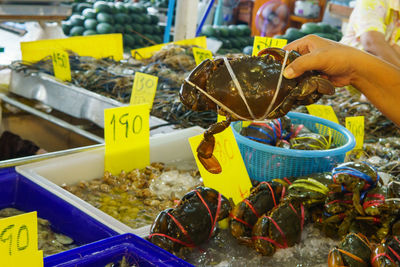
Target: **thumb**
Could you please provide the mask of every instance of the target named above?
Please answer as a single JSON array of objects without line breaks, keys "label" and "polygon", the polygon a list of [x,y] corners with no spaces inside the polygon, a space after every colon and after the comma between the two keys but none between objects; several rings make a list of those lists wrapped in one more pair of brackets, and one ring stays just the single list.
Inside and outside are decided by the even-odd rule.
[{"label": "thumb", "polygon": [[311,70],[317,70],[317,64],[315,61],[315,56],[314,56],[310,53],[301,56],[297,58],[286,67],[284,71],[283,76],[288,79],[292,79],[297,77],[301,75],[305,72]]}]

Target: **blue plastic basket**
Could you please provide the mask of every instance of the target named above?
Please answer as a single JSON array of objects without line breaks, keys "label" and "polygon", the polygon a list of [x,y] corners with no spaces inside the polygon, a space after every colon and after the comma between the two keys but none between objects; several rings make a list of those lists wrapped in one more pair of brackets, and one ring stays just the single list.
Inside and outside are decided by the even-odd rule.
[{"label": "blue plastic basket", "polygon": [[242,122],[235,122],[231,124],[233,131],[250,178],[260,181],[269,181],[275,178],[294,177],[302,176],[314,173],[330,171],[339,163],[344,162],[346,153],[355,147],[355,138],[346,128],[336,123],[321,118],[306,114],[294,112],[289,112],[288,116],[291,120],[293,124],[302,124],[313,132],[325,135],[332,134],[332,141],[337,147],[333,149],[317,151],[286,149],[268,145],[253,141],[239,134],[242,127]]},{"label": "blue plastic basket", "polygon": [[77,266],[82,267],[94,267],[105,266],[106,264],[113,263],[117,264],[125,255],[125,257],[129,264],[144,267],[150,266],[154,267],[157,266],[164,267],[168,266],[185,267],[192,267],[194,266],[151,243],[143,239],[132,234],[125,234],[118,236],[109,238],[77,248],[51,256],[44,258],[44,267],[73,267]]}]

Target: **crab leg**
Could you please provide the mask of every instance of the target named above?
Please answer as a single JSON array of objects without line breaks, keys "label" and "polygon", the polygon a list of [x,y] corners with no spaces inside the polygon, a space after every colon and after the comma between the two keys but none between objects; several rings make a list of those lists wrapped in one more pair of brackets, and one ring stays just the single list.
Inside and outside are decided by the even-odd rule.
[{"label": "crab leg", "polygon": [[244,95],[243,91],[237,78],[227,58],[225,57],[223,57],[224,62],[231,77],[233,82],[238,90],[239,94],[244,102],[250,115],[254,121],[256,119]]}]

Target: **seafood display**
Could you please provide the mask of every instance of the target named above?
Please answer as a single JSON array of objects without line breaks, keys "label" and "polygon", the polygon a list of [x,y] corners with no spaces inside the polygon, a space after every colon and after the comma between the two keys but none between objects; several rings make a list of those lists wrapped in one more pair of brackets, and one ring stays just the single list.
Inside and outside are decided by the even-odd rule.
[{"label": "seafood display", "polygon": [[[170,45],[165,47],[150,58],[141,60],[130,59],[117,62],[110,58],[97,59],[70,54],[72,84],[125,103],[129,103],[134,76],[137,71],[158,76],[159,82],[151,114],[167,121],[172,125],[185,128],[196,125],[205,128],[204,139],[197,149],[199,161],[212,173],[221,173],[221,166],[212,154],[214,147],[214,135],[224,130],[235,120],[257,120],[241,130],[240,134],[258,142],[287,149],[320,150],[335,148],[331,137],[313,133],[301,125],[293,125],[285,114],[290,110],[307,113],[305,106],[312,103],[332,106],[341,125],[345,125],[345,117],[365,116],[364,147],[346,154],[346,162],[337,166],[332,172],[273,180],[269,182],[255,182],[249,196],[235,205],[211,188],[204,188],[198,171],[184,171],[159,163],[154,163],[146,168],[115,176],[105,172],[104,177],[62,187],[132,228],[136,228],[152,224],[149,240],[160,247],[173,253],[198,266],[327,266],[389,266],[400,266],[400,129],[387,119],[369,102],[343,88],[334,88],[329,82],[314,72],[307,73],[297,79],[289,80],[279,77],[283,67],[299,56],[293,52],[287,55],[281,49],[266,49],[261,57],[229,56],[204,61],[196,67],[191,46]],[[39,241],[39,248],[49,255],[75,247],[73,240],[60,234],[42,234],[40,232],[50,230],[50,222],[38,218],[39,232],[47,241]],[[52,58],[46,58],[36,63],[16,62],[9,68],[27,74],[41,72],[53,75]],[[229,223],[228,229],[220,229],[217,221],[228,217]],[[125,256],[121,261],[106,266],[132,266]],[[216,123],[217,113],[227,117],[227,121]]]},{"label": "seafood display", "polygon": [[128,173],[122,172],[119,176],[114,176],[107,172],[100,178],[89,181],[83,181],[73,185],[63,185],[64,190],[65,189],[99,209],[134,229],[151,224],[159,212],[165,209],[175,206],[176,202],[191,189],[202,184],[199,175],[196,171],[191,171],[179,170],[171,166],[166,166],[162,163],[154,163],[143,169],[135,169]]},{"label": "seafood display", "polygon": [[166,209],[158,215],[152,226],[148,237],[149,241],[162,248],[174,253],[183,255],[185,250],[198,246],[212,237],[216,228],[218,221],[228,217],[232,207],[230,201],[214,189],[203,187],[197,187],[196,189],[184,195],[175,208]]},{"label": "seafood display", "polygon": [[[74,240],[67,236],[60,233],[55,233],[52,229],[51,224],[48,220],[37,217],[38,225],[38,250],[43,250],[43,255],[44,257],[59,253],[77,247],[77,246],[74,242]],[[0,210],[0,219],[9,217],[19,215],[27,213],[14,208],[5,208]]]},{"label": "seafood display", "polygon": [[[337,93],[332,96],[327,95],[319,100],[316,104],[328,105],[332,107],[336,114],[341,125],[345,125],[345,118],[355,116],[364,116],[365,120],[364,125],[364,142],[362,150],[355,150],[348,154],[348,161],[356,161],[354,162],[364,161],[374,165],[379,172],[383,172],[391,176],[396,177],[400,175],[400,128],[395,125],[389,120],[370,103],[366,100],[360,100],[360,94],[353,94],[344,88],[336,88]],[[307,113],[305,106],[300,106],[294,110],[300,112]]]},{"label": "seafood display", "polygon": [[[135,72],[140,72],[158,76],[159,80],[151,114],[156,117],[161,118],[178,127],[185,128],[197,125],[206,128],[216,121],[217,116],[214,111],[194,112],[185,107],[179,100],[179,89],[185,78],[189,73],[196,66],[192,50],[192,46],[169,45],[164,47],[150,58],[141,60],[136,60],[132,58],[120,61],[116,61],[111,58],[96,59],[91,57],[85,57],[79,56],[69,51],[69,57],[71,72],[71,84],[83,88],[119,101],[123,103],[129,103]],[[45,73],[50,75],[54,75],[51,57],[47,57],[35,63],[16,61],[9,66],[12,70],[28,75],[36,73]]]},{"label": "seafood display", "polygon": [[307,72],[295,79],[287,79],[282,76],[283,67],[301,55],[294,51],[286,53],[280,48],[267,48],[259,52],[257,57],[245,56],[237,59],[219,58],[212,60],[206,59],[194,69],[182,85],[180,93],[181,101],[189,108],[196,111],[218,110],[219,114],[226,116],[227,120],[213,124],[204,132],[204,138],[197,148],[197,155],[204,168],[214,174],[222,172],[219,162],[213,155],[215,140],[214,135],[223,131],[229,126],[231,121],[240,120],[262,120],[282,117],[294,107],[301,105],[306,105],[314,103],[324,94],[332,95],[335,91],[334,87],[328,80],[313,72]]},{"label": "seafood display", "polygon": [[312,132],[303,125],[294,125],[286,115],[284,117],[267,122],[253,122],[249,125],[241,129],[240,134],[254,141],[278,147],[289,149],[314,150],[324,150],[333,148],[336,146],[332,141],[332,135],[326,136]]},{"label": "seafood display", "polygon": [[[227,242],[232,236],[240,247],[235,250],[237,255],[250,249],[266,256],[273,256],[283,250],[297,251],[302,242],[306,242],[303,234],[304,228],[308,232],[320,231],[318,235],[333,238],[328,243],[331,247],[319,252],[331,266],[398,266],[400,259],[396,251],[400,248],[398,239],[400,222],[398,180],[383,184],[376,168],[367,163],[347,162],[337,166],[333,171],[296,178],[275,179],[269,182],[261,182],[254,186],[249,196],[234,206],[229,214],[229,233],[222,231],[212,235],[208,230],[216,218],[209,215],[216,213],[217,193],[214,189],[209,199],[214,201],[214,207],[205,208],[207,201],[199,200],[199,195],[206,199],[200,192],[193,191],[183,198],[176,208],[166,210],[160,213],[154,222],[149,237],[152,242],[184,258],[197,266],[207,266],[207,257],[220,257],[216,262],[217,266],[233,266],[231,262],[206,245],[201,247],[198,253],[195,249],[212,236],[208,243],[212,244]],[[207,231],[201,228],[203,220],[208,222]],[[196,259],[193,255],[203,254],[202,259]],[[310,263],[303,266],[315,266]],[[293,263],[286,266],[297,266]],[[196,215],[202,216],[200,221]],[[320,257],[314,262],[321,261]],[[271,259],[271,263],[277,260]]]}]

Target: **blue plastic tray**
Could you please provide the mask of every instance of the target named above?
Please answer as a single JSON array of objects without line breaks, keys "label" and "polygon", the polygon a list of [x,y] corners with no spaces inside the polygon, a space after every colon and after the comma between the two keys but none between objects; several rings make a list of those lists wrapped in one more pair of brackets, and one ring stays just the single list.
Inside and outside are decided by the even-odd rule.
[{"label": "blue plastic tray", "polygon": [[14,168],[0,169],[0,209],[11,207],[27,212],[36,211],[39,217],[49,220],[54,231],[60,233],[64,234],[72,238],[77,245],[83,245],[107,238],[113,236],[118,235],[118,233],[94,219],[74,206],[70,204],[43,188],[16,172]]},{"label": "blue plastic tray", "polygon": [[139,267],[156,266],[175,266],[179,267],[194,266],[149,242],[132,234],[124,234],[119,236],[113,237],[77,248],[51,256],[44,258],[44,267],[73,267],[77,266],[82,267],[102,267],[110,263],[118,263],[124,255],[129,263]]}]

